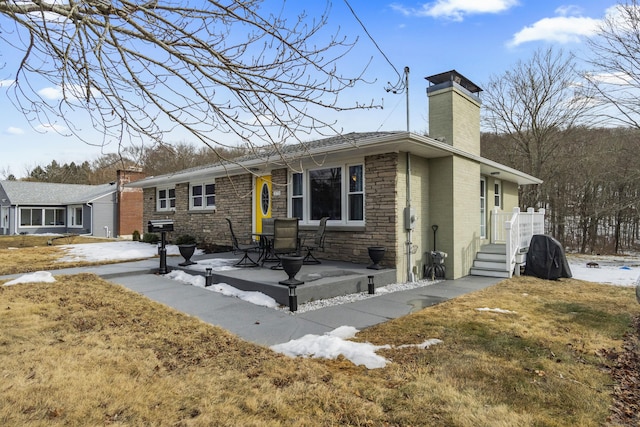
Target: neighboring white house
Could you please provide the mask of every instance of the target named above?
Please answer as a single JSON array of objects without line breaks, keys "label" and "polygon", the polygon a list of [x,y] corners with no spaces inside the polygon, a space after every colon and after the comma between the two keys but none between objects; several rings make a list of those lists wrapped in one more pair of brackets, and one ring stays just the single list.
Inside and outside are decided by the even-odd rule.
[{"label": "neighboring white house", "polygon": [[19,234],[65,233],[82,234],[104,237],[115,237],[117,226],[117,184],[113,183],[100,185],[84,185],[18,181],[0,181],[0,235]]},{"label": "neighboring white house", "polygon": [[144,221],[155,219],[174,219],[175,234],[189,233],[208,243],[229,245],[230,239],[226,217],[233,221],[236,233],[247,236],[260,231],[262,219],[272,217],[298,217],[301,230],[314,231],[321,217],[328,217],[325,251],[317,255],[329,259],[368,263],[368,246],[386,246],[383,264],[396,269],[399,282],[421,278],[434,248],[449,254],[445,261],[447,279],[468,275],[481,248],[491,242],[492,214],[497,211],[511,212],[518,207],[518,186],[542,183],[537,178],[480,156],[480,88],[454,70],[426,78],[432,84],[427,90],[429,101],[429,137],[408,132],[378,132],[352,133],[275,149],[271,147],[235,161],[146,178],[127,186],[144,190]]}]

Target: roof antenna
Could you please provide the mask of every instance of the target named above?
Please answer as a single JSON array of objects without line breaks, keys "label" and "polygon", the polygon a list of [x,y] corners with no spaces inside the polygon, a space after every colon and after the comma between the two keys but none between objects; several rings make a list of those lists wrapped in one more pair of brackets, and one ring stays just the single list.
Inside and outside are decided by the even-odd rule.
[{"label": "roof antenna", "polygon": [[401,94],[404,92],[406,95],[406,131],[410,133],[410,122],[409,83],[409,74],[410,70],[408,66],[404,66],[404,81],[400,81],[393,87],[389,81],[388,86],[385,88],[386,92],[390,92],[394,94]]}]

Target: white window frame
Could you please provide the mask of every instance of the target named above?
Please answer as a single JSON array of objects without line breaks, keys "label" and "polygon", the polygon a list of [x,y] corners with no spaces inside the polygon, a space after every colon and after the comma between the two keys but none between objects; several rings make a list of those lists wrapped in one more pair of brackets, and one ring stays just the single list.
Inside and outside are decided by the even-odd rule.
[{"label": "white window frame", "polygon": [[501,181],[499,180],[495,180],[494,183],[494,207],[496,207],[500,209],[502,209],[502,188]]},{"label": "white window frame", "polygon": [[[168,186],[164,187],[156,187],[156,211],[175,211],[175,206],[176,202],[175,195],[175,186]],[[166,191],[166,196],[162,198],[160,196],[161,191]],[[166,206],[162,207],[162,201],[166,201]],[[173,191],[173,197],[170,197],[170,192]],[[171,206],[171,201],[173,201],[173,206]]]},{"label": "white window frame", "polygon": [[[72,205],[68,207],[68,218],[67,222],[69,228],[82,228],[84,220],[83,216],[84,214],[83,205]],[[80,218],[80,222],[78,224],[77,217],[77,212],[79,209],[81,214]]]},{"label": "white window frame", "polygon": [[[62,228],[66,227],[65,214],[65,208],[55,207],[57,208],[49,207],[20,207],[18,219],[20,228]],[[60,217],[62,220],[62,224],[46,224],[47,211],[61,211]],[[24,211],[30,210],[30,218],[29,225],[22,225],[22,216]],[[33,211],[40,211],[41,224],[33,225]],[[56,216],[54,212],[54,220]]]},{"label": "white window frame", "polygon": [[[300,225],[315,225],[319,224],[319,219],[311,219],[311,196],[310,172],[335,168],[340,168],[340,185],[341,191],[340,198],[341,206],[340,210],[341,216],[341,220],[331,219],[329,223],[333,226],[364,226],[366,221],[366,203],[365,166],[364,161],[351,162],[338,164],[329,164],[316,168],[304,170],[302,173],[302,195],[293,195],[293,176],[299,172],[289,172],[289,181],[291,185],[288,195],[288,212],[289,216],[293,216],[293,199],[298,198],[302,198],[302,217],[300,221]],[[363,199],[362,208],[362,220],[349,220],[349,194],[362,194]],[[362,191],[350,193],[349,182],[349,169],[354,166],[362,166]]]},{"label": "white window frame", "polygon": [[[305,200],[305,174],[301,172],[290,172],[291,190],[289,200],[289,217],[296,217],[297,215],[293,210],[294,200],[300,200],[302,212],[300,212],[299,220],[304,221],[307,217],[305,214],[304,202]],[[294,176],[300,176],[300,184],[299,193],[295,193],[294,180]]]},{"label": "white window frame", "polygon": [[[215,199],[216,195],[215,190],[215,180],[210,181],[200,182],[190,182],[189,187],[189,210],[215,210],[216,208]],[[193,189],[200,186],[201,190],[201,195],[193,195]],[[212,185],[213,185],[213,193],[206,194],[206,187]],[[197,198],[201,198],[202,203],[199,207],[195,203]],[[213,196],[213,204],[208,204],[207,198]]]},{"label": "white window frame", "polygon": [[[346,165],[346,169],[347,179],[345,183],[346,199],[346,208],[347,222],[351,223],[358,222],[364,223],[365,207],[365,189],[364,176],[365,174],[364,163],[358,163],[356,164],[350,164]],[[351,211],[350,207],[351,196],[360,195],[362,196],[362,220],[350,220],[349,215]],[[357,190],[351,191],[349,182],[353,179],[350,175],[350,171],[351,167],[357,167],[361,167],[361,190]]]}]

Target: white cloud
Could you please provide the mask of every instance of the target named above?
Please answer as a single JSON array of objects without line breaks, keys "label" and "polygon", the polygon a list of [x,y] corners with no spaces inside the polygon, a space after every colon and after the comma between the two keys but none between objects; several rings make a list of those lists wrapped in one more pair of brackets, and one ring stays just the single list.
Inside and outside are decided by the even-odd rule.
[{"label": "white cloud", "polygon": [[61,125],[53,124],[41,124],[35,127],[36,131],[43,133],[51,132],[64,133],[67,129],[67,128]]},{"label": "white cloud", "polygon": [[57,100],[62,99],[63,95],[62,89],[59,85],[55,87],[49,87],[42,89],[38,91],[38,95],[42,96],[43,98],[53,100]]},{"label": "white cloud", "polygon": [[20,135],[24,134],[24,130],[23,129],[11,126],[6,129],[6,133],[12,135]]},{"label": "white cloud", "polygon": [[491,14],[503,12],[519,4],[517,0],[436,0],[435,2],[423,4],[421,8],[411,8],[395,3],[391,5],[392,9],[408,16],[443,18],[447,18],[456,21],[462,21],[466,15],[481,14]]},{"label": "white cloud", "polygon": [[580,7],[576,5],[565,5],[558,7],[555,11],[556,14],[562,16],[580,16],[582,13],[583,9]]},{"label": "white cloud", "polygon": [[10,86],[15,83],[15,80],[0,80],[0,87],[6,87]]},{"label": "white cloud", "polygon": [[596,83],[600,83],[616,85],[629,85],[633,82],[633,78],[628,74],[620,72],[616,73],[610,73],[588,74],[585,77],[590,81]]},{"label": "white cloud", "polygon": [[508,44],[511,46],[517,46],[524,43],[535,41],[545,41],[559,43],[564,43],[579,42],[582,37],[593,35],[597,30],[600,24],[601,20],[586,17],[564,16],[542,19],[529,26],[525,27],[514,35],[512,40]]},{"label": "white cloud", "polygon": [[82,86],[76,85],[69,85],[64,87],[60,86],[48,87],[42,89],[38,91],[38,95],[46,99],[53,100],[60,100],[64,97],[69,100],[74,99],[83,99],[86,95],[86,88]]}]

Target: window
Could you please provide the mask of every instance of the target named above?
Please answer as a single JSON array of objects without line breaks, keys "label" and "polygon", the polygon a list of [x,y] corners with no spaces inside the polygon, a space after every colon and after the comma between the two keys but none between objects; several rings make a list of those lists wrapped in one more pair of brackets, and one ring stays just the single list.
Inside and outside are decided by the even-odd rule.
[{"label": "window", "polygon": [[364,225],[364,166],[360,164],[353,164],[311,170],[301,173],[295,173],[291,175],[290,210],[291,216],[300,218],[303,223],[314,223],[324,217],[329,217],[333,224]]},{"label": "window", "polygon": [[348,219],[350,221],[363,221],[364,205],[363,169],[362,165],[349,166],[349,181],[348,204],[348,210],[349,214]]},{"label": "window", "polygon": [[23,227],[27,227],[48,226],[46,227],[64,226],[65,224],[64,218],[65,212],[65,208],[20,208],[20,225]]},{"label": "window", "polygon": [[83,210],[82,206],[71,206],[69,209],[69,218],[68,222],[70,227],[82,227],[83,223]]},{"label": "window", "polygon": [[341,191],[342,185],[342,167],[314,170],[309,172],[310,200],[310,220],[319,220],[323,217],[327,216],[333,220],[342,220],[342,195]]},{"label": "window", "polygon": [[497,180],[496,180],[494,184],[494,207],[499,208],[501,208],[501,181]]},{"label": "window", "polygon": [[158,188],[157,193],[157,211],[175,210],[175,188]]},{"label": "window", "polygon": [[64,209],[45,209],[44,212],[45,221],[45,225],[65,225],[64,218]]},{"label": "window", "polygon": [[298,218],[302,221],[304,219],[303,212],[303,173],[294,173],[292,176],[292,186],[291,207],[292,217]]},{"label": "window", "polygon": [[[215,209],[215,183],[211,182],[207,183],[191,183],[190,188],[190,210],[200,210]],[[175,199],[174,201],[174,208],[175,206]]]},{"label": "window", "polygon": [[483,177],[480,182],[480,238],[486,238],[486,179]]}]

